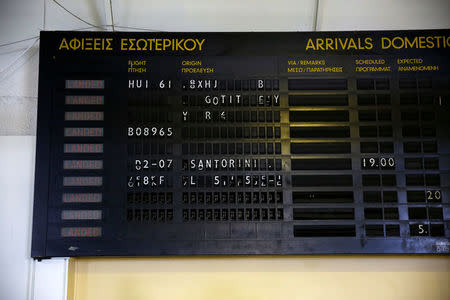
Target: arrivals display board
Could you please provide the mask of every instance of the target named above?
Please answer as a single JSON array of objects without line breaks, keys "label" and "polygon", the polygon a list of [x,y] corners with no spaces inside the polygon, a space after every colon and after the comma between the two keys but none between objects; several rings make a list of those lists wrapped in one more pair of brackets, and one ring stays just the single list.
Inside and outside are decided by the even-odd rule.
[{"label": "arrivals display board", "polygon": [[448,254],[450,250],[450,30],[411,31],[219,33],[117,32],[41,32],[37,137],[32,256],[38,258],[61,256],[245,255],[253,254],[420,253]]}]

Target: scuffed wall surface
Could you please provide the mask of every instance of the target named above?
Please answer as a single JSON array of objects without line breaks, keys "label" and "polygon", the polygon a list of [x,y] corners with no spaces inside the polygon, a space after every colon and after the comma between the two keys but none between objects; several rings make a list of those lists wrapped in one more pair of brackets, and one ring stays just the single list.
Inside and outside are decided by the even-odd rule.
[{"label": "scuffed wall surface", "polygon": [[37,97],[9,96],[0,96],[0,136],[20,136],[25,135],[32,136],[36,135],[37,100]]},{"label": "scuffed wall surface", "polygon": [[[23,135],[36,135],[37,98],[38,88],[38,67],[39,55],[38,42],[25,53],[24,52],[27,48],[17,52],[15,59],[0,68],[7,70],[0,74],[0,136]],[[34,41],[30,41],[32,46]]]}]

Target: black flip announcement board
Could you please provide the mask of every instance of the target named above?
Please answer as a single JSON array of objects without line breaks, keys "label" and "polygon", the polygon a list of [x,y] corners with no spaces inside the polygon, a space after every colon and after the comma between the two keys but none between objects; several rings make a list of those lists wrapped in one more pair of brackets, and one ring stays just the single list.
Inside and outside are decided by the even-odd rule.
[{"label": "black flip announcement board", "polygon": [[448,254],[450,250],[450,104],[450,30],[427,31],[223,33],[41,32],[36,173],[32,256],[37,258],[59,256],[113,256],[358,253],[425,253]]}]

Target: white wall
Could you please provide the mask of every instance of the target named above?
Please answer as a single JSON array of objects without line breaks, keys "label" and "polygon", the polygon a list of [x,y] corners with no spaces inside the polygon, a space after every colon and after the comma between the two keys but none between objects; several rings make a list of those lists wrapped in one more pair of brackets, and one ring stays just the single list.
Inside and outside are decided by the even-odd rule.
[{"label": "white wall", "polygon": [[[33,266],[33,262],[29,258],[29,254],[31,230],[32,192],[34,173],[31,167],[34,162],[35,137],[31,136],[2,136],[0,139],[0,203],[0,243],[1,247],[0,266],[0,299],[26,299],[27,295],[30,291],[28,285],[32,275],[30,271]],[[17,285],[17,290],[12,288]]]},{"label": "white wall", "polygon": [[35,299],[58,300],[65,299],[67,268],[67,259],[54,259],[41,262],[37,262],[30,259],[33,196],[34,176],[35,148],[36,137],[31,135],[21,136],[0,136],[0,273],[0,299]]},{"label": "white wall", "polygon": [[320,0],[318,30],[325,31],[360,30],[396,30],[419,29],[435,29],[450,28],[450,0]]},{"label": "white wall", "polygon": [[[0,299],[64,299],[67,261],[60,259],[34,263],[29,257],[33,192],[38,73],[38,43],[33,39],[16,44],[0,47]],[[116,30],[128,31],[132,27],[161,31],[285,31],[312,30],[314,0],[227,0],[187,0],[183,1],[169,0],[112,0]],[[450,28],[450,0],[320,0],[318,31]],[[0,0],[0,44],[37,36],[40,30],[73,30],[90,26],[72,17],[51,0]],[[109,0],[60,0],[59,2],[75,14],[96,26],[110,24]]]}]

